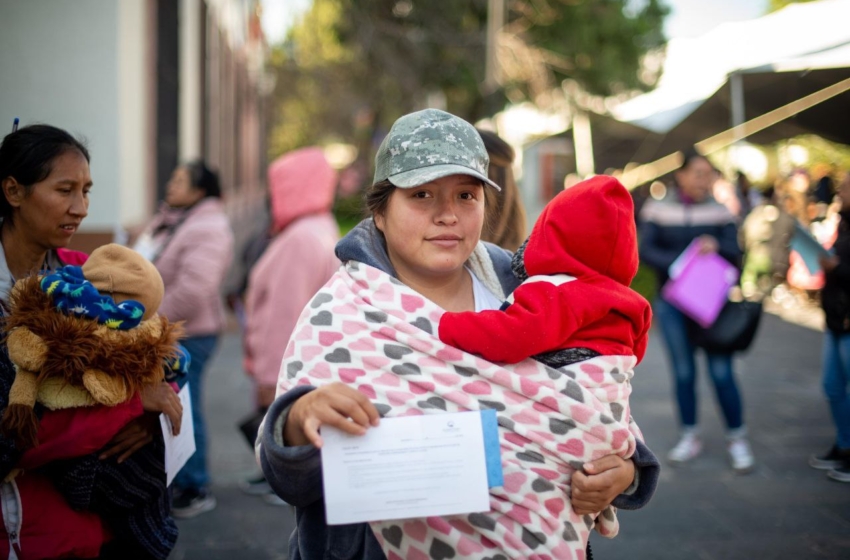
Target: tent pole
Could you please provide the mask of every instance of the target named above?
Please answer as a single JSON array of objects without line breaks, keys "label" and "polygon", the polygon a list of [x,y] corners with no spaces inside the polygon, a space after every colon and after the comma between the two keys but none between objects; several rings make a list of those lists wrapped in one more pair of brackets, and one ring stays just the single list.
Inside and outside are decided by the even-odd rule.
[{"label": "tent pole", "polygon": [[743,138],[743,132],[739,127],[745,122],[745,99],[743,83],[743,76],[741,72],[733,72],[729,77],[731,104],[731,119],[730,126],[732,130],[736,131],[730,151],[726,160],[725,171],[727,176],[731,176],[733,169],[737,165],[736,148],[740,143]]},{"label": "tent pole", "polygon": [[[743,81],[743,75],[739,72],[733,72],[730,76],[731,110],[731,120],[730,125],[732,129],[737,130],[737,127],[744,123],[745,117],[745,113]],[[735,137],[735,142],[740,141],[743,137],[743,131],[739,131]]]},{"label": "tent pole", "polygon": [[486,37],[485,58],[485,71],[484,90],[487,94],[492,93],[498,89],[500,80],[500,76],[498,56],[498,37],[501,30],[505,24],[505,0],[488,0]]},{"label": "tent pole", "polygon": [[[831,98],[850,90],[850,77],[811,94],[729,129],[714,135],[695,144],[695,148],[704,155],[708,155],[724,148],[739,140],[747,137],[823,102]],[[621,181],[627,188],[631,189],[642,184],[653,180],[676,169],[682,162],[682,153],[677,151],[650,163],[642,165],[623,173]]]},{"label": "tent pole", "polygon": [[576,108],[573,113],[572,126],[576,163],[576,171],[579,176],[583,178],[587,178],[595,173],[595,166],[592,141],[591,123],[587,113]]}]

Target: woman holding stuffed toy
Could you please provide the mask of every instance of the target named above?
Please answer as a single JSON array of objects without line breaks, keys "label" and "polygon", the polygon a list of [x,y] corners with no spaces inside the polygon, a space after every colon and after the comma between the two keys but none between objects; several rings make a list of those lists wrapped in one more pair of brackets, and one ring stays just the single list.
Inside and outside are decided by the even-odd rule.
[{"label": "woman holding stuffed toy", "polygon": [[[176,542],[177,528],[169,515],[161,453],[154,450],[159,433],[159,413],[166,412],[178,431],[183,408],[172,388],[165,382],[152,383],[125,402],[112,407],[92,406],[51,411],[36,403],[34,411],[38,421],[37,445],[25,452],[12,436],[0,435],[0,468],[4,494],[17,499],[3,501],[3,525],[0,529],[0,556],[7,557],[13,548],[19,557],[47,558],[64,557],[129,557],[166,558]],[[83,265],[88,256],[65,249],[87,213],[89,192],[92,187],[87,148],[65,131],[48,125],[33,125],[12,132],[0,143],[0,216],[2,220],[0,227],[0,303],[4,317],[8,314],[12,284],[29,276],[52,272],[68,264]],[[145,492],[151,506],[144,514],[145,531],[112,526],[110,516],[92,513],[113,511],[128,493]],[[4,342],[0,356],[0,408],[5,412],[10,401],[22,396],[20,391],[11,392],[16,375]],[[52,468],[61,461],[65,476],[53,476]],[[153,475],[142,480],[132,473],[134,468]]]},{"label": "woman holding stuffed toy", "polygon": [[[654,270],[660,287],[668,278],[668,269],[693,240],[698,240],[702,253],[716,253],[740,268],[741,252],[738,243],[735,219],[726,207],[715,201],[711,194],[712,187],[717,178],[717,172],[707,158],[694,151],[686,154],[682,165],[674,174],[675,180],[662,201],[648,200],[640,213],[639,248],[641,261]],[[696,458],[702,452],[702,443],[698,433],[697,414],[695,347],[688,333],[686,317],[659,294],[653,305],[654,316],[662,331],[667,347],[674,380],[681,432],[679,441],[668,454],[668,460],[674,464],[686,463]],[[732,354],[706,352],[708,370],[726,423],[729,459],[733,469],[741,473],[750,472],[755,463],[744,425],[742,401],[733,370]]]}]

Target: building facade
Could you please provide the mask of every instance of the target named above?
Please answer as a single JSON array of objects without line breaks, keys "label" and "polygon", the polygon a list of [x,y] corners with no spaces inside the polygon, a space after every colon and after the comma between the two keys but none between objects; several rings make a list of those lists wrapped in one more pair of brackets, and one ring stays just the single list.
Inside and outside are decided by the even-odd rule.
[{"label": "building facade", "polygon": [[23,124],[46,123],[64,128],[86,140],[92,156],[91,171],[94,183],[89,214],[73,243],[84,251],[123,236],[123,232],[143,224],[152,215],[176,164],[201,157],[219,170],[230,212],[238,213],[242,207],[262,197],[265,168],[265,98],[272,87],[265,71],[266,46],[259,23],[259,0],[76,0],[70,3],[47,0],[0,0],[0,136],[9,132],[16,116]]}]

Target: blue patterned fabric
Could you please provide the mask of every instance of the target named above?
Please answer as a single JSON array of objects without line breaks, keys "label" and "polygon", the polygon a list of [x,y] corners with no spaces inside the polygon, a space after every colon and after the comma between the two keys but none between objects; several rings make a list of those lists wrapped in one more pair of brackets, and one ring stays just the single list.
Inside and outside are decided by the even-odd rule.
[{"label": "blue patterned fabric", "polygon": [[177,354],[174,358],[166,360],[165,377],[165,381],[170,382],[178,382],[184,378],[189,371],[191,363],[191,356],[189,352],[183,345],[178,343],[176,349]]},{"label": "blue patterned fabric", "polygon": [[40,285],[42,290],[53,299],[56,308],[68,314],[92,319],[110,328],[124,330],[134,328],[140,323],[145,312],[144,306],[136,300],[127,300],[117,305],[112,297],[101,293],[84,277],[81,266],[69,266],[59,268],[42,279]]}]

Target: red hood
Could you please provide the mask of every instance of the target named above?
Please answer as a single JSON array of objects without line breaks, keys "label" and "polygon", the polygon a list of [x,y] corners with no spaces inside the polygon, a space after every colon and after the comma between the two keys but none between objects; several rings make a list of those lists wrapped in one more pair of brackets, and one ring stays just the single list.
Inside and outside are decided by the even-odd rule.
[{"label": "red hood", "polygon": [[271,204],[272,226],[275,232],[281,231],[298,217],[330,211],[333,203],[337,180],[337,173],[328,163],[321,148],[315,147],[308,147],[284,154],[271,163],[268,170],[268,182]]},{"label": "red hood", "polygon": [[534,226],[523,257],[528,276],[566,274],[579,277],[598,272],[628,287],[637,272],[638,262],[637,238],[632,195],[615,179],[608,176],[597,176],[581,182],[558,194],[544,209]]}]

